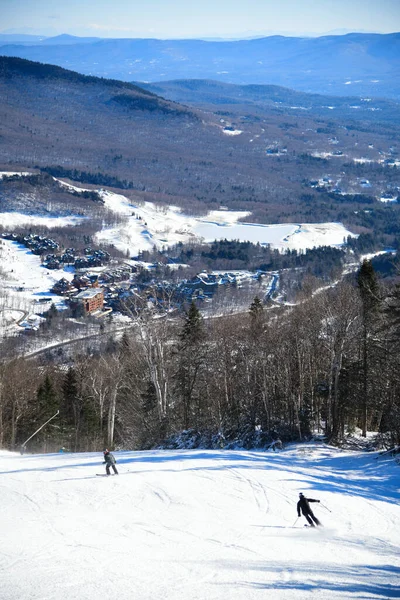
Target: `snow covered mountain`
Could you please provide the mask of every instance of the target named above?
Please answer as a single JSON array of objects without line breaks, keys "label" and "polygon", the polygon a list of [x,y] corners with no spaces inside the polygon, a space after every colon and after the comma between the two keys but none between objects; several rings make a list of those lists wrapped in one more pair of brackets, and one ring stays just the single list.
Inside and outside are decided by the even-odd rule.
[{"label": "snow covered mountain", "polygon": [[[289,446],[281,452],[217,451],[171,451],[115,452],[120,476],[103,477],[102,453],[23,455],[2,451],[2,581],[0,595],[1,600],[99,600],[195,599],[200,600],[258,600],[272,593],[275,600],[317,600],[384,599],[400,597],[399,573],[400,467],[391,459],[377,454],[342,451],[319,443]],[[297,519],[296,507],[299,491],[321,502],[312,506],[325,527],[316,529],[304,528],[305,518]]]}]

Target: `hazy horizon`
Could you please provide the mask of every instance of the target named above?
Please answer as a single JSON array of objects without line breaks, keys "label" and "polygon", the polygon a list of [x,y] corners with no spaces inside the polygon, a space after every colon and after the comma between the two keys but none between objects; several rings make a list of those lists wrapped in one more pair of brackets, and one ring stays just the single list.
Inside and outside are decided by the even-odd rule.
[{"label": "hazy horizon", "polygon": [[279,8],[273,0],[250,0],[244,5],[236,0],[204,0],[201,5],[194,2],[189,3],[183,0],[148,0],[145,5],[135,0],[116,0],[112,6],[107,0],[86,0],[84,4],[77,0],[70,0],[68,5],[58,0],[43,0],[39,3],[35,0],[1,0],[0,12],[2,23],[1,35],[37,35],[49,37],[65,34],[83,37],[116,38],[201,39],[236,39],[280,35],[291,37],[318,37],[328,35],[342,35],[350,32],[371,33],[392,33],[400,31],[400,3],[396,0],[383,0],[378,4],[373,0],[318,0],[281,0]]}]

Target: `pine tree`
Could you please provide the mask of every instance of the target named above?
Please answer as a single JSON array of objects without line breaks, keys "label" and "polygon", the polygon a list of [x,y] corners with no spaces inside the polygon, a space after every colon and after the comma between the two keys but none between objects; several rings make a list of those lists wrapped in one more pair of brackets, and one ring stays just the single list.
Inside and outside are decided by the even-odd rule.
[{"label": "pine tree", "polygon": [[[57,394],[50,376],[47,374],[43,382],[39,387],[37,391],[37,410],[34,421],[35,428],[39,427],[54,415],[59,409],[59,402]],[[34,438],[37,442],[41,441],[43,443],[44,440],[49,438],[49,428],[45,428]]]},{"label": "pine tree", "polygon": [[263,313],[263,305],[259,297],[255,297],[249,309],[250,316],[252,320],[257,321],[260,319]]},{"label": "pine tree", "polygon": [[65,424],[69,424],[73,423],[75,410],[74,410],[78,393],[78,383],[76,371],[73,367],[70,367],[67,372],[64,380],[62,386],[63,401],[60,409],[61,417]]},{"label": "pine tree", "polygon": [[204,337],[204,327],[203,318],[200,312],[193,301],[192,302],[187,313],[186,313],[184,325],[181,333],[180,338],[184,345],[195,344],[201,342]]},{"label": "pine tree", "polygon": [[386,347],[390,376],[390,382],[387,388],[388,398],[382,414],[381,428],[381,432],[390,436],[390,444],[393,446],[400,444],[400,284],[396,284],[393,288],[388,296],[384,312],[385,318],[383,333],[387,343]]},{"label": "pine tree", "polygon": [[[177,390],[182,398],[183,416],[183,425],[185,429],[193,425],[192,419],[193,415],[195,396],[195,386],[200,374],[201,369],[204,363],[205,350],[204,346],[205,338],[204,323],[200,312],[193,301],[186,314],[182,330],[179,337],[180,341],[178,348],[178,360],[179,362],[177,380]],[[200,410],[199,399],[197,395],[197,414]]]},{"label": "pine tree", "polygon": [[250,322],[250,328],[252,335],[256,337],[262,332],[264,319],[264,308],[262,303],[259,297],[255,297],[249,308]]},{"label": "pine tree", "polygon": [[47,374],[43,383],[39,387],[37,393],[37,397],[38,405],[39,409],[40,419],[45,420],[51,417],[59,408],[59,404],[57,394],[51,379],[49,375]]},{"label": "pine tree", "polygon": [[357,279],[362,305],[362,368],[363,378],[362,387],[363,391],[362,406],[362,417],[361,422],[363,438],[367,436],[368,414],[368,410],[370,402],[370,389],[371,365],[373,354],[373,336],[380,305],[380,295],[379,286],[376,274],[371,262],[372,261],[364,260],[359,271]]}]

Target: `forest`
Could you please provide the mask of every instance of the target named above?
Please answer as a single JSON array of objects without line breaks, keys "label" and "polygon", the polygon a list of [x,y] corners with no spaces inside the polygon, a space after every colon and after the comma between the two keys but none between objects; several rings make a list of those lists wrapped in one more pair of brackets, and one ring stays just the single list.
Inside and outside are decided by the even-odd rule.
[{"label": "forest", "polygon": [[[25,357],[9,354],[0,364],[0,447],[19,449],[30,436],[59,411],[56,417],[29,442],[27,451],[53,452],[61,448],[73,451],[94,451],[104,446],[121,449],[175,448],[184,436],[188,447],[225,448],[263,448],[278,438],[284,441],[309,439],[314,432],[324,433],[329,442],[339,444],[358,429],[364,437],[370,431],[377,432],[382,448],[400,443],[400,285],[383,286],[370,261],[364,261],[357,273],[317,293],[305,282],[295,304],[288,306],[276,304],[264,305],[256,296],[245,314],[228,315],[205,319],[193,302],[182,316],[173,318],[169,314],[167,298],[161,303],[162,318],[154,318],[154,310],[145,299],[130,308],[135,325],[118,337],[106,339],[95,351],[88,347],[70,356]],[[62,318],[53,310],[52,319]]]}]

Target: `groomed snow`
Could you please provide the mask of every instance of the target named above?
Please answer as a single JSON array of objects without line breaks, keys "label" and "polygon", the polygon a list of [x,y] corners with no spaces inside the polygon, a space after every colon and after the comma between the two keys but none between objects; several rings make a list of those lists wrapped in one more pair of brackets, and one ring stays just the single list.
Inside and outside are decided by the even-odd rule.
[{"label": "groomed snow", "polygon": [[[377,453],[350,453],[320,444],[305,444],[278,452],[234,451],[171,451],[115,452],[120,476],[98,477],[95,473],[104,473],[101,453],[30,455],[1,451],[2,527],[0,599],[5,600],[227,600],[256,600],[267,598],[278,600],[309,600],[384,599],[400,597],[399,506],[400,467],[391,459],[377,457]],[[312,505],[325,528],[304,528],[304,517],[297,520],[296,506],[299,491],[322,501]]]}]

